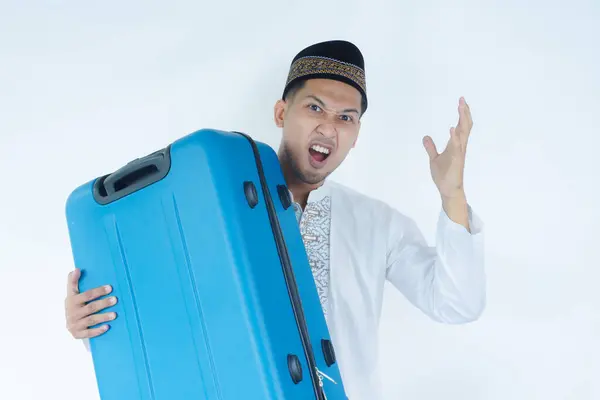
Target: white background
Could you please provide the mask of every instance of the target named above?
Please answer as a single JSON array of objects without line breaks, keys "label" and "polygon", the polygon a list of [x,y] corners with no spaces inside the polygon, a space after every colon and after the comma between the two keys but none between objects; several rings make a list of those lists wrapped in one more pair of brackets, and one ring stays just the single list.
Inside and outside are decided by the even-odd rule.
[{"label": "white background", "polygon": [[74,187],[199,128],[238,129],[277,147],[280,135],[272,120],[272,107],[282,90],[290,60],[302,47],[318,41],[339,38],[355,41],[365,55],[370,103],[357,147],[334,178],[384,200],[416,219],[431,244],[440,205],[420,139],[429,133],[443,150],[450,126],[457,121],[457,99],[463,94],[471,105],[475,124],[469,146],[465,180],[468,200],[486,224],[486,260],[489,294],[487,311],[478,323],[453,328],[430,322],[390,287],[386,294],[381,330],[382,363],[387,399],[533,400],[600,399],[600,254],[596,227],[599,223],[597,148],[600,144],[600,3],[592,1],[496,1],[418,1],[261,2],[101,1],[2,2],[0,9],[0,214],[0,399],[98,399],[91,361],[82,344],[70,337],[65,327],[63,303],[68,272],[73,268],[64,215],[64,201]]}]

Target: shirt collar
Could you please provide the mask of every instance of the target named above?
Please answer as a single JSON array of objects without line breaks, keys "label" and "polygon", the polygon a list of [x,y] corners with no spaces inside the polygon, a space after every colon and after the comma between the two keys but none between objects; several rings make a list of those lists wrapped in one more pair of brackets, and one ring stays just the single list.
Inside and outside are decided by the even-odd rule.
[{"label": "shirt collar", "polygon": [[[331,188],[327,180],[325,180],[322,185],[315,189],[310,192],[306,203],[312,203],[317,202],[321,200],[326,196],[330,195]],[[295,202],[292,192],[288,190],[291,198],[292,202]]]}]

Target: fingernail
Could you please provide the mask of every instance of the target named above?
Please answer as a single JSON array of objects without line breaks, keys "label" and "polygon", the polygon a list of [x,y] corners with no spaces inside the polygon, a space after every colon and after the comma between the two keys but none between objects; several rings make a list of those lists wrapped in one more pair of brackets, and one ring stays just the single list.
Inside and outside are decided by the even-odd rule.
[{"label": "fingernail", "polygon": [[112,305],[116,304],[116,297],[111,297],[109,301],[111,305],[112,303]]},{"label": "fingernail", "polygon": [[111,291],[111,287],[110,285],[106,285],[104,288],[105,292],[108,293]]},{"label": "fingernail", "polygon": [[113,311],[110,315],[111,320],[112,319],[115,319],[116,317],[116,313],[114,312]]}]

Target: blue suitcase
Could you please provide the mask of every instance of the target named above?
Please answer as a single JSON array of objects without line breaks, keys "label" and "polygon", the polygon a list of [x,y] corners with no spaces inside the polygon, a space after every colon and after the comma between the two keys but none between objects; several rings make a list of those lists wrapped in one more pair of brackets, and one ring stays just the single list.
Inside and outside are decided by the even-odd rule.
[{"label": "blue suitcase", "polygon": [[75,189],[67,199],[66,214],[74,262],[81,269],[80,292],[106,284],[113,284],[113,293],[119,300],[113,308],[117,316],[106,333],[89,341],[100,397],[104,400],[268,400],[347,399],[289,194],[276,155],[272,148],[242,133],[202,129],[173,142],[166,148],[131,162],[112,174],[95,179]]}]

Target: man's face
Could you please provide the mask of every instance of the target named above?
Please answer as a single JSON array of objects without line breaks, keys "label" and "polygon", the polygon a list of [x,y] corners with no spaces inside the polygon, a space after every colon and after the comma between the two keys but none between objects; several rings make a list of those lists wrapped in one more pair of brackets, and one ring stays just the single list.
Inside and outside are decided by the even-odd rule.
[{"label": "man's face", "polygon": [[360,92],[351,86],[339,81],[324,79],[311,79],[286,102],[279,100],[275,107],[275,119],[278,126],[282,128],[283,135],[279,153],[283,167],[293,173],[298,181],[313,185],[321,182],[338,167],[355,144],[360,128],[361,97]]}]

